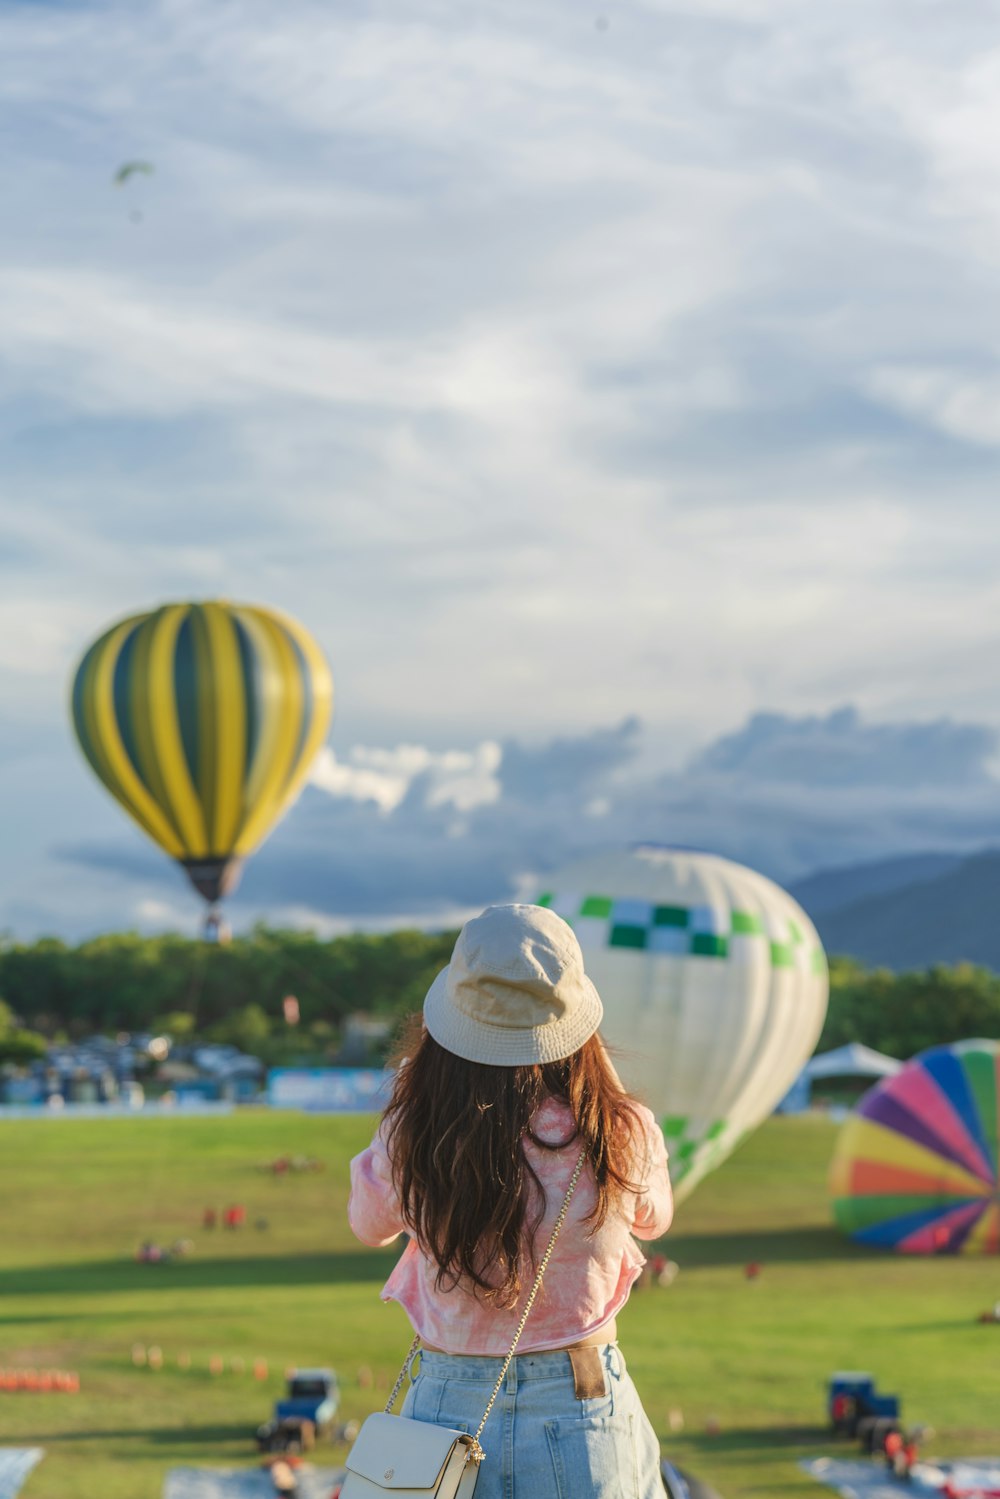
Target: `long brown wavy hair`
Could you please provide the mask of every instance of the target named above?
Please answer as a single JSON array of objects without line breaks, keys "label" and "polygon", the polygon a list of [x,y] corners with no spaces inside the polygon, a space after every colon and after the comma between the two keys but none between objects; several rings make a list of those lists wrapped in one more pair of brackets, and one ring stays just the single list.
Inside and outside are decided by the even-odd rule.
[{"label": "long brown wavy hair", "polygon": [[[541,1065],[493,1066],[463,1060],[438,1044],[415,1015],[397,1047],[398,1070],[393,1095],[386,1112],[387,1140],[405,1223],[438,1267],[436,1283],[440,1290],[463,1282],[490,1304],[510,1308],[519,1297],[524,1248],[531,1245],[546,1208],[544,1188],[522,1149],[526,1137],[543,1150],[560,1151],[575,1142],[586,1149],[596,1186],[596,1203],[586,1219],[596,1231],[623,1194],[640,1190],[632,1179],[640,1127],[631,1101],[609,1064],[603,1043],[596,1034],[568,1059]],[[563,1140],[542,1140],[531,1127],[537,1108],[548,1096],[568,1103],[575,1124]],[[532,1186],[538,1205],[528,1222]]]}]

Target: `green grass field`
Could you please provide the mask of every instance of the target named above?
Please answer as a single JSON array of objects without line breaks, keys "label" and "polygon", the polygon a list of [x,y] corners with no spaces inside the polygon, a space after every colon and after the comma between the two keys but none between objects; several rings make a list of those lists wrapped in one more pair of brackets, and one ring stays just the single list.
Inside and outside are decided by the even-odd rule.
[{"label": "green grass field", "polygon": [[[250,1111],[229,1118],[11,1122],[2,1124],[3,1235],[0,1244],[0,1365],[77,1368],[83,1380],[80,1395],[0,1393],[0,1443],[43,1445],[47,1455],[23,1492],[31,1499],[160,1499],[164,1471],[175,1463],[253,1463],[252,1431],[268,1413],[287,1364],[332,1364],[342,1377],[344,1416],[362,1415],[379,1404],[409,1342],[403,1313],[377,1300],[394,1255],[360,1248],[345,1223],[348,1157],[367,1142],[371,1121]],[[665,1247],[683,1268],[672,1289],[637,1291],[621,1320],[621,1342],[649,1413],[673,1460],[713,1481],[725,1496],[817,1497],[820,1491],[796,1469],[795,1459],[828,1450],[822,1426],[825,1376],[836,1367],[872,1368],[884,1388],[902,1393],[906,1418],[931,1422],[938,1434],[930,1450],[943,1454],[1000,1452],[1000,1328],[975,1326],[975,1314],[1000,1296],[1000,1260],[902,1259],[852,1248],[828,1225],[824,1181],[834,1131],[814,1120],[772,1120],[702,1187],[680,1213]],[[140,1239],[168,1240],[193,1237],[195,1256],[167,1266],[139,1265],[132,1258]],[[243,1201],[251,1224],[239,1234],[200,1231],[203,1207]],[[274,1156],[297,1151],[325,1161],[322,1174],[275,1178],[256,1169]],[[212,1354],[270,1361],[270,1379],[207,1372]],[[131,1350],[136,1343],[161,1345],[166,1363],[160,1372],[133,1368]],[[375,1373],[376,1390],[361,1388],[358,1371],[367,1364]],[[742,1269],[752,1259],[762,1264],[760,1280],[747,1283]],[[670,1410],[683,1412],[684,1431],[670,1433]],[[176,1355],[188,1353],[193,1367],[179,1370]],[[270,1220],[266,1233],[251,1226],[258,1216]]]}]

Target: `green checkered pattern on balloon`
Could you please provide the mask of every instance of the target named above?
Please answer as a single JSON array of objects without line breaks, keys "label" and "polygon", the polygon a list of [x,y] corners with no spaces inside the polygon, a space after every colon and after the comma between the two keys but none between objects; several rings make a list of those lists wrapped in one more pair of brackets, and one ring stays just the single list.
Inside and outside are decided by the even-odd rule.
[{"label": "green checkered pattern on balloon", "polygon": [[606,946],[665,954],[725,959],[730,953],[733,939],[758,939],[769,944],[771,965],[823,973],[827,969],[823,949],[809,942],[793,918],[784,920],[781,931],[775,930],[773,918],[736,910],[723,913],[709,906],[659,905],[637,899],[620,899],[599,895],[588,895],[568,903],[553,891],[540,894],[536,904],[553,908],[573,926],[581,921],[606,923]]},{"label": "green checkered pattern on balloon", "polygon": [[728,1127],[725,1120],[718,1120],[697,1136],[689,1134],[690,1120],[685,1116],[668,1116],[660,1120],[669,1155],[671,1180],[675,1186],[697,1165],[700,1175],[705,1173],[727,1155],[741,1136],[734,1140],[726,1138]]}]

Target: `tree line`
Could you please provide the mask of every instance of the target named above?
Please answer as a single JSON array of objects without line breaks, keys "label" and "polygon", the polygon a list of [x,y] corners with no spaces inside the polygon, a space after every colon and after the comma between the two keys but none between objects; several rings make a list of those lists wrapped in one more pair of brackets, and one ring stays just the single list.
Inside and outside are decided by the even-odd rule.
[{"label": "tree line", "polygon": [[[48,1040],[78,1040],[93,1034],[166,1032],[178,1041],[226,1041],[269,1062],[337,1054],[346,1017],[360,1013],[389,1020],[418,1008],[432,980],[449,959],[456,934],[402,931],[385,934],[352,934],[325,941],[307,932],[258,927],[221,946],[172,934],[148,937],[133,933],[106,934],[73,947],[53,937],[26,944],[7,941],[0,944],[0,995],[19,1034],[34,1033]],[[291,995],[298,1001],[298,1023],[292,1027],[284,1021],[283,1000]],[[0,1061],[7,1059],[0,1014]]]},{"label": "tree line", "polygon": [[868,969],[851,958],[833,958],[830,965],[830,1005],[817,1051],[825,1051],[856,1040],[886,1054],[904,1059],[933,1046],[973,1038],[1000,1039],[1000,973],[968,963],[934,966],[926,970],[898,973],[885,969]]},{"label": "tree line", "polygon": [[[393,1020],[419,1008],[432,979],[449,959],[456,933],[407,930],[383,934],[352,934],[325,940],[307,932],[259,926],[221,946],[172,935],[107,934],[75,946],[50,937],[30,943],[0,942],[0,1060],[27,1061],[53,1039],[77,1040],[87,1035],[166,1031],[179,1040],[225,1040],[270,1062],[298,1055],[335,1056],[347,1018],[358,1013]],[[930,1046],[975,1036],[1000,1037],[1000,974],[967,964],[897,974],[842,958],[831,961],[831,999],[819,1051],[855,1040],[900,1058]],[[286,1025],[283,998],[292,995],[298,1000],[299,1025]]]}]

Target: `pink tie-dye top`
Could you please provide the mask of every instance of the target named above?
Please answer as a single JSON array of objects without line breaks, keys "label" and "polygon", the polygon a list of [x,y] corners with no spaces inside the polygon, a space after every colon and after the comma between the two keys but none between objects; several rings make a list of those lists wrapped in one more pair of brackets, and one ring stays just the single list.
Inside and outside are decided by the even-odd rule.
[{"label": "pink tie-dye top", "polygon": [[[669,1229],[673,1208],[664,1139],[649,1109],[636,1104],[644,1148],[634,1174],[642,1193],[628,1196],[595,1233],[584,1220],[596,1202],[593,1176],[585,1166],[518,1347],[519,1353],[563,1347],[598,1331],[620,1311],[645,1261],[632,1236],[654,1240]],[[423,1341],[449,1353],[505,1356],[523,1307],[502,1311],[486,1304],[463,1285],[440,1291],[435,1286],[437,1268],[412,1237],[384,1286],[381,1299],[400,1302]],[[351,1192],[347,1212],[353,1232],[364,1244],[383,1248],[405,1230],[382,1128],[369,1147],[351,1161]],[[526,1138],[525,1150],[545,1189],[546,1210],[535,1239],[536,1260],[544,1252],[580,1151],[576,1142],[558,1151],[543,1150]],[[568,1106],[552,1098],[540,1107],[532,1126],[541,1139],[564,1140],[573,1126]]]}]

